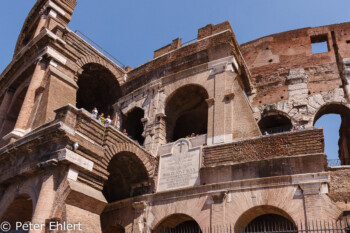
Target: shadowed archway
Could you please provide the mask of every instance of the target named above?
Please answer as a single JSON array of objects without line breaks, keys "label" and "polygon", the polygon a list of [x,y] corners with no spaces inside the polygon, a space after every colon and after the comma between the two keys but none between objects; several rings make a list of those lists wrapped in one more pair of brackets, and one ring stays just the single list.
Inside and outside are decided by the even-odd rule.
[{"label": "shadowed archway", "polygon": [[111,160],[108,166],[107,170],[109,174],[108,180],[105,182],[103,192],[106,198],[109,203],[114,202],[131,197],[145,194],[149,192],[151,184],[149,178],[148,173],[142,161],[138,158],[136,154],[127,151],[123,151],[116,154]]},{"label": "shadowed archway", "polygon": [[208,106],[205,100],[208,99],[208,94],[205,88],[198,85],[191,84],[178,88],[174,93],[169,96],[166,102],[165,112],[166,116],[166,129],[167,141],[170,142],[175,141],[181,138],[185,138],[193,133],[197,135],[200,134],[207,134],[208,114]]},{"label": "shadowed archway", "polygon": [[95,107],[98,109],[99,113],[104,113],[105,116],[113,114],[113,106],[121,95],[121,89],[117,79],[108,69],[103,66],[99,64],[93,63],[88,63],[82,67],[84,71],[78,78],[78,83],[79,88],[77,92],[77,108],[83,108],[90,112]]},{"label": "shadowed archway", "polygon": [[135,140],[141,145],[143,145],[144,139],[143,135],[142,135],[144,130],[144,126],[142,122],[142,118],[144,118],[144,110],[140,108],[136,107],[123,116],[123,120],[122,129],[126,129],[126,131],[131,139]]}]

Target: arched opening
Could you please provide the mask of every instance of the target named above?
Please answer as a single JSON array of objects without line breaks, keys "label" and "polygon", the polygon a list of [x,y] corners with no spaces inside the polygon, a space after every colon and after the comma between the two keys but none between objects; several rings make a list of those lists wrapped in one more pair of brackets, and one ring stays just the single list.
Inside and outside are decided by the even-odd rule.
[{"label": "arched opening", "polygon": [[267,232],[271,231],[290,232],[296,231],[297,227],[291,217],[286,212],[281,209],[271,206],[262,205],[264,206],[260,206],[254,207],[248,210],[240,216],[236,223],[235,228],[238,231],[243,232]]},{"label": "arched opening", "polygon": [[290,131],[293,127],[291,121],[288,116],[287,117],[284,113],[277,111],[269,111],[271,112],[264,113],[263,117],[261,119],[258,124],[262,134],[272,134]]},{"label": "arched opening", "polygon": [[244,232],[282,232],[297,232],[297,228],[291,221],[284,217],[280,215],[274,214],[264,214],[254,219],[245,227]]},{"label": "arched opening", "polygon": [[120,225],[112,225],[114,226],[109,226],[103,229],[103,233],[125,233],[125,228]]},{"label": "arched opening", "polygon": [[98,109],[99,113],[104,113],[106,117],[108,115],[113,115],[113,106],[121,95],[121,89],[119,84],[115,76],[106,68],[101,65],[93,63],[90,63],[83,66],[83,73],[79,76],[77,84],[78,84],[79,88],[77,92],[76,104],[77,108],[83,108],[91,112],[95,106]]},{"label": "arched opening", "polygon": [[143,145],[144,139],[142,135],[144,128],[142,121],[141,121],[144,116],[144,110],[140,108],[135,107],[124,116],[123,121],[123,125],[122,129],[124,130],[125,129],[128,135],[131,139],[136,140],[138,141],[140,145]]},{"label": "arched opening", "polygon": [[[18,196],[14,199],[6,210],[2,217],[1,216],[0,222],[9,222],[12,227],[11,230],[16,230],[16,223],[20,222],[23,223],[31,221],[33,212],[33,205],[32,200],[29,195],[25,194],[23,194]],[[25,231],[19,231],[22,232],[27,232]]]},{"label": "arched opening", "polygon": [[314,118],[314,126],[318,127],[322,126],[324,130],[325,142],[325,153],[329,161],[329,166],[340,165],[350,165],[350,114],[350,109],[344,105],[337,103],[333,103],[325,105],[319,109]]},{"label": "arched opening", "polygon": [[121,200],[127,198],[142,195],[148,193],[150,190],[150,184],[148,174],[146,169],[144,165],[140,159],[133,153],[129,152],[120,152],[113,157],[109,164],[107,169],[110,174],[104,186],[103,192],[106,198],[109,203]]},{"label": "arched opening", "polygon": [[18,94],[15,96],[11,103],[3,121],[2,127],[1,130],[1,138],[11,132],[14,128],[21,109],[23,103],[26,95],[27,91],[28,88],[26,87]]},{"label": "arched opening", "polygon": [[174,214],[167,217],[160,222],[155,228],[154,232],[194,232],[199,233],[197,232],[202,232],[200,227],[198,223],[191,217],[187,215],[183,214]]},{"label": "arched opening", "polygon": [[208,106],[205,100],[208,99],[208,93],[203,87],[196,85],[191,84],[182,87],[178,89],[170,96],[166,102],[165,115],[166,113],[166,125],[167,141],[170,142],[175,141],[181,138],[184,138],[193,134],[198,135],[207,133],[208,115]]}]

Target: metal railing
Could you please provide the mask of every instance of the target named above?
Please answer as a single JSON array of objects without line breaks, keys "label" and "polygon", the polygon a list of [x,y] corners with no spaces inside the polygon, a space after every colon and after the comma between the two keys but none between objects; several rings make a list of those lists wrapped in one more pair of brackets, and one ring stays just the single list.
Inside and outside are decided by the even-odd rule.
[{"label": "metal railing", "polygon": [[74,31],[74,33],[80,37],[80,38],[84,40],[93,47],[106,57],[124,69],[125,69],[126,66],[112,55],[105,50],[91,39],[87,36],[78,30]]},{"label": "metal railing", "polygon": [[[207,227],[201,228],[197,225],[192,224],[189,226],[170,228],[165,228],[157,229],[152,231],[146,230],[143,232],[164,233],[350,233],[350,228],[349,221],[345,220],[339,221],[309,221],[308,224],[299,223],[298,225],[294,225],[293,223],[284,221],[285,222],[260,222],[254,225],[250,224],[244,228],[238,228],[231,225],[216,225],[211,227]],[[125,231],[131,233],[131,232]]]},{"label": "metal railing", "polygon": [[328,161],[328,166],[331,167],[338,166],[342,166],[343,165],[340,159],[330,159],[326,160]]}]

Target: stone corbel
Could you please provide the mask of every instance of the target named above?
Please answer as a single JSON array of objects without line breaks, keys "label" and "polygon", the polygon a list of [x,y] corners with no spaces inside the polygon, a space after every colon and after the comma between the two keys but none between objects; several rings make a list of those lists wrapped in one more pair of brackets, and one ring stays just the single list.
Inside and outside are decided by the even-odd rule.
[{"label": "stone corbel", "polygon": [[216,194],[211,195],[211,198],[214,204],[216,204],[223,203],[226,198],[227,198],[228,192],[226,191],[224,192],[223,192]]},{"label": "stone corbel", "polygon": [[318,194],[320,193],[321,183],[308,183],[304,184],[299,184],[299,186],[303,192],[304,195]]},{"label": "stone corbel", "polygon": [[161,119],[166,118],[166,115],[165,114],[161,112],[162,113],[157,113],[156,116],[156,118],[160,120]]},{"label": "stone corbel", "polygon": [[213,105],[214,105],[215,101],[215,99],[213,98],[209,98],[205,100],[207,103],[209,108],[210,107]]},{"label": "stone corbel", "polygon": [[147,202],[143,201],[139,202],[136,202],[132,203],[132,206],[135,211],[135,212],[140,213],[144,212],[148,205]]}]

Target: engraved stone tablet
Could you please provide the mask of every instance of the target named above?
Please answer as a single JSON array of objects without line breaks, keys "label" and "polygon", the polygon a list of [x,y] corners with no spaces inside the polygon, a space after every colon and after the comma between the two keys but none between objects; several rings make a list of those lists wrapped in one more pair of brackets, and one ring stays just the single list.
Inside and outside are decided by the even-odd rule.
[{"label": "engraved stone tablet", "polygon": [[200,147],[192,148],[191,144],[188,140],[182,139],[174,143],[171,154],[167,154],[160,157],[160,159],[158,185],[157,192],[177,189],[199,185],[200,183],[199,179],[200,159]]}]

